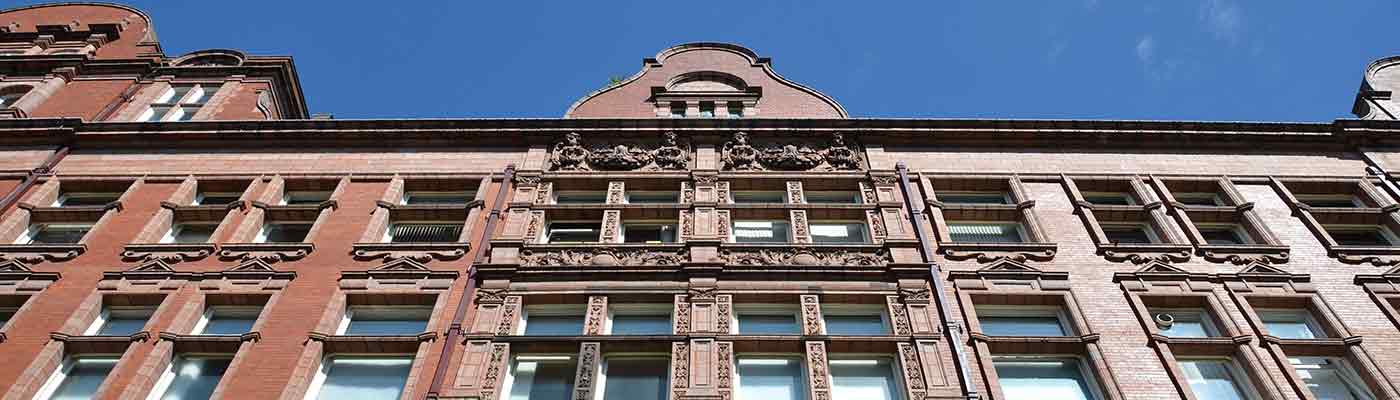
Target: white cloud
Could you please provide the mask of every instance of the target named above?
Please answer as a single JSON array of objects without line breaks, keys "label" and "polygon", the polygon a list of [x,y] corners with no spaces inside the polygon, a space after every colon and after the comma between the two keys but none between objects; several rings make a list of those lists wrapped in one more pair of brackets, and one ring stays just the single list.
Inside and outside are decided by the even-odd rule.
[{"label": "white cloud", "polygon": [[1135,47],[1136,57],[1144,64],[1151,64],[1155,56],[1156,50],[1156,44],[1155,39],[1150,35],[1141,37]]},{"label": "white cloud", "polygon": [[1205,0],[1201,7],[1200,20],[1204,25],[1205,29],[1220,39],[1233,44],[1237,43],[1244,25],[1243,12],[1240,6],[1227,0]]}]

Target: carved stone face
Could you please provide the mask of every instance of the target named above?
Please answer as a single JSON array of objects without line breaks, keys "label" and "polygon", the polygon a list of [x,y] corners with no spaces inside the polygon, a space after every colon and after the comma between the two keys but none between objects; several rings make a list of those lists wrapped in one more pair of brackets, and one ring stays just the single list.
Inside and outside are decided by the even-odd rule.
[{"label": "carved stone face", "polygon": [[565,139],[565,144],[572,146],[576,146],[580,144],[581,138],[579,134],[571,132],[571,133],[566,134]]},{"label": "carved stone face", "polygon": [[840,133],[833,133],[833,146],[838,147],[844,146],[844,135]]},{"label": "carved stone face", "polygon": [[737,144],[744,145],[748,145],[748,138],[746,133],[742,132],[738,132],[734,134],[733,139]]},{"label": "carved stone face", "polygon": [[666,132],[663,137],[663,141],[665,146],[675,146],[677,141],[677,135],[672,132]]}]

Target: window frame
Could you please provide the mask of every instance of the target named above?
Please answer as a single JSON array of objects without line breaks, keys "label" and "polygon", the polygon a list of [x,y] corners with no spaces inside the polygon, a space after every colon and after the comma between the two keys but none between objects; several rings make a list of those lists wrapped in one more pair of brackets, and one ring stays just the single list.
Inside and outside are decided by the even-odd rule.
[{"label": "window frame", "polygon": [[[1335,193],[1331,194],[1321,193],[1296,193],[1292,195],[1298,202],[1313,208],[1368,208],[1367,204],[1357,194],[1345,194]],[[1311,201],[1337,201],[1340,200],[1347,200],[1354,205],[1350,207],[1320,206],[1314,206],[1308,203]]]},{"label": "window frame", "polygon": [[[1024,223],[1020,221],[1009,222],[1002,220],[948,220],[946,224],[949,232],[948,243],[973,244],[999,243],[1010,244],[1024,244],[1033,243]],[[1019,241],[1015,242],[967,242],[954,240],[953,227],[959,225],[981,225],[1014,226],[1016,232],[1019,237]]]},{"label": "window frame", "polygon": [[[96,223],[32,223],[26,229],[17,239],[14,244],[27,245],[74,245],[83,243],[84,239],[96,228]],[[80,227],[84,227],[88,229],[76,242],[70,243],[35,243],[34,240],[42,231],[51,228],[68,229]]]},{"label": "window frame", "polygon": [[[553,190],[550,197],[551,204],[558,205],[581,205],[606,204],[608,196],[606,190]],[[561,197],[567,197],[571,195],[584,195],[582,194],[593,195],[597,195],[599,201],[574,201],[572,200],[564,202],[559,201]]]},{"label": "window frame", "polygon": [[864,304],[838,303],[828,303],[824,302],[820,304],[820,310],[822,317],[822,333],[831,336],[871,336],[869,335],[855,335],[833,334],[828,331],[827,318],[832,315],[839,316],[868,316],[872,314],[877,315],[881,321],[881,335],[889,335],[893,334],[893,326],[888,314],[888,305]]},{"label": "window frame", "polygon": [[[1328,330],[1321,323],[1310,309],[1306,308],[1252,307],[1251,308],[1260,323],[1260,328],[1265,334],[1289,340],[1309,340],[1328,339],[1332,337]],[[1308,329],[1313,337],[1307,338],[1284,338],[1278,336],[1268,328],[1270,323],[1266,316],[1275,316],[1284,314],[1301,315],[1303,321],[1297,321],[1304,324]]]},{"label": "window frame", "polygon": [[[1007,205],[1012,205],[1016,204],[1010,192],[1006,191],[938,191],[934,193],[934,198],[946,205]],[[1002,203],[962,202],[954,202],[945,199],[945,196],[949,197],[964,196],[970,197],[977,196],[997,196],[1002,198]]]},{"label": "window frame", "polygon": [[[1188,207],[1215,207],[1228,206],[1228,202],[1217,192],[1200,192],[1174,191],[1170,193],[1176,201]],[[1212,204],[1192,204],[1182,199],[1190,200],[1209,199]]]},{"label": "window frame", "polygon": [[[660,244],[673,244],[681,242],[680,237],[679,225],[676,221],[670,220],[637,220],[635,221],[623,221],[619,223],[619,235],[618,240],[622,243],[631,243],[655,245]],[[628,233],[629,227],[635,227],[638,226],[670,226],[672,233],[672,241],[659,241],[655,243],[649,242],[627,242]]]},{"label": "window frame", "polygon": [[[1223,223],[1219,222],[1195,222],[1196,228],[1201,235],[1202,239],[1207,241],[1205,244],[1217,246],[1251,246],[1260,244],[1258,240],[1251,235],[1248,229],[1244,224],[1227,222]],[[1219,231],[1226,230],[1232,232],[1237,238],[1241,239],[1241,243],[1235,244],[1211,244],[1206,237],[1206,231]]]},{"label": "window frame", "polygon": [[363,336],[361,335],[347,335],[348,329],[354,319],[354,315],[358,312],[379,312],[394,311],[398,312],[402,310],[414,309],[423,313],[423,324],[424,328],[423,332],[418,332],[409,334],[393,335],[369,335],[372,336],[415,336],[425,332],[431,332],[433,329],[431,325],[432,319],[432,315],[435,310],[433,305],[421,304],[417,305],[411,304],[396,305],[376,304],[347,304],[335,331],[335,336]]},{"label": "window frame", "polygon": [[[288,205],[313,205],[323,203],[332,200],[334,195],[334,190],[296,190],[294,191],[284,191],[279,201],[279,205],[287,206]],[[303,203],[303,200],[296,198],[300,196],[313,196],[319,199],[323,194],[325,199],[311,203]],[[293,204],[294,202],[302,204]]]},{"label": "window frame", "polygon": [[[214,233],[217,232],[220,223],[214,222],[177,222],[171,224],[171,228],[167,230],[166,234],[159,240],[159,243],[166,244],[205,244],[214,242]],[[210,232],[210,237],[202,242],[179,242],[175,240],[185,228],[192,225],[199,225],[208,226],[212,228]]]},{"label": "window frame", "polygon": [[1196,392],[1191,387],[1190,380],[1186,375],[1184,367],[1186,363],[1193,361],[1224,361],[1228,371],[1231,375],[1231,382],[1234,386],[1246,400],[1258,400],[1263,398],[1256,387],[1253,379],[1248,372],[1234,357],[1228,356],[1177,356],[1176,360],[1177,368],[1183,380],[1184,389],[1194,396]]},{"label": "window frame", "polygon": [[[1080,336],[1070,317],[1062,305],[1019,305],[997,304],[974,304],[973,308],[978,322],[978,331],[985,335],[995,337],[1044,337],[1042,336],[1013,336],[993,335],[985,332],[983,321],[986,316],[1007,318],[1026,317],[1037,317],[1054,316],[1064,334],[1050,337],[1075,337]],[[991,313],[984,315],[984,310]]]},{"label": "window frame", "polygon": [[[727,199],[730,204],[788,204],[788,197],[786,191],[778,189],[772,190],[731,190],[729,193],[729,199]],[[743,201],[739,201],[740,195],[753,195],[756,194],[774,194],[779,200],[775,202],[765,202]]]},{"label": "window frame", "polygon": [[[549,220],[545,222],[543,231],[540,236],[542,244],[562,244],[566,245],[587,244],[602,243],[601,234],[603,230],[603,225],[601,219],[597,220],[589,220],[568,219],[564,220]],[[596,224],[597,228],[598,237],[591,241],[581,241],[583,242],[568,241],[556,242],[551,240],[552,234],[555,230],[553,224],[562,223],[568,224],[572,223],[583,224]]]},{"label": "window frame", "polygon": [[[1080,191],[1080,197],[1091,204],[1097,206],[1140,206],[1140,203],[1132,192],[1113,192],[1091,191]],[[1106,203],[1099,203],[1095,202],[1090,198],[1111,198],[1120,198],[1126,200],[1126,204]]]},{"label": "window frame", "polygon": [[[498,398],[505,399],[509,398],[514,388],[517,369],[519,361],[550,362],[554,362],[566,364],[572,364],[576,370],[579,362],[577,354],[551,353],[529,353],[525,354],[518,354],[512,355],[506,364],[505,373],[502,379]],[[570,380],[576,380],[571,384],[570,393],[577,386],[576,375]]]},{"label": "window frame", "polygon": [[532,315],[547,317],[558,316],[567,316],[572,317],[576,315],[579,319],[578,333],[564,336],[584,336],[587,325],[587,306],[582,304],[538,304],[536,305],[527,305],[520,307],[520,316],[515,328],[515,335],[520,336],[559,336],[557,335],[530,335],[526,334],[529,323],[529,317]]},{"label": "window frame", "polygon": [[[830,220],[825,219],[821,220],[809,220],[807,230],[813,244],[822,245],[864,245],[874,243],[867,221],[859,220]],[[814,227],[818,225],[842,225],[846,226],[853,225],[859,225],[857,232],[860,232],[861,237],[859,242],[821,242],[817,240],[817,236],[814,232]]]},{"label": "window frame", "polygon": [[[990,355],[991,370],[995,371],[997,362],[1004,360],[1013,360],[1010,362],[1030,362],[1050,360],[1073,360],[1083,382],[1083,386],[1088,389],[1089,400],[1106,400],[1105,388],[1099,381],[1097,374],[1090,366],[1090,362],[1081,354],[1049,354],[1034,353],[1026,354]],[[997,372],[996,392],[1002,392],[1000,398],[1005,398],[1001,383],[1000,372]]]},{"label": "window frame", "polygon": [[159,306],[153,305],[116,306],[102,305],[101,309],[99,313],[83,332],[83,336],[105,336],[98,334],[106,324],[112,318],[113,310],[121,313],[137,311],[149,311],[146,316],[146,320],[142,327],[142,331],[150,324]]},{"label": "window frame", "polygon": [[115,370],[117,365],[121,360],[121,354],[77,354],[65,356],[58,367],[49,376],[39,388],[33,399],[37,400],[41,399],[45,400],[49,400],[63,384],[80,359],[86,358],[107,359],[112,360],[112,368],[108,370],[107,375],[97,389],[99,392],[106,383],[106,379],[110,379],[111,375]]},{"label": "window frame", "polygon": [[830,388],[833,398],[836,386],[836,375],[833,371],[832,365],[840,364],[844,362],[861,361],[885,361],[888,368],[889,376],[891,381],[893,397],[889,400],[922,400],[920,399],[908,399],[908,394],[905,393],[903,378],[903,372],[899,366],[899,360],[895,359],[892,355],[877,353],[839,353],[837,354],[829,354],[827,359],[828,363],[827,369],[831,379]]},{"label": "window frame", "polygon": [[[136,117],[136,122],[175,122],[192,121],[195,115],[206,106],[219,91],[224,82],[181,82],[179,83],[170,83],[164,91],[147,105],[143,112]],[[175,98],[179,91],[178,88],[189,86],[189,90]],[[187,109],[191,111],[188,119],[179,120]],[[164,111],[157,112],[156,109],[164,107]]]},{"label": "window frame", "polygon": [[[1321,228],[1326,234],[1328,238],[1337,243],[1337,246],[1348,247],[1400,247],[1400,235],[1397,235],[1389,226],[1382,224],[1369,225],[1365,224],[1321,224]],[[1332,232],[1337,231],[1347,232],[1368,231],[1377,232],[1381,237],[1391,243],[1387,246],[1360,245],[1340,243],[1336,241]]]},{"label": "window frame", "polygon": [[[254,239],[254,243],[288,244],[303,243],[308,243],[305,241],[309,238],[311,230],[314,229],[315,222],[286,222],[270,221],[268,222],[264,222]],[[270,227],[275,225],[305,225],[307,228],[307,234],[300,241],[292,242],[276,242],[268,241],[268,231]]]},{"label": "window frame", "polygon": [[[837,205],[864,204],[863,196],[859,190],[804,190],[803,195],[804,203],[809,204]],[[825,200],[813,201],[813,196],[821,200],[825,196]],[[840,200],[833,200],[840,196]]]},{"label": "window frame", "polygon": [[55,199],[51,206],[52,207],[82,207],[80,206],[70,206],[65,204],[69,199],[78,198],[95,198],[112,197],[112,200],[103,204],[109,204],[113,202],[120,201],[122,196],[124,195],[124,192],[63,192]]},{"label": "window frame", "polygon": [[[203,359],[224,359],[229,360],[230,366],[230,370],[235,356],[231,354],[209,353],[181,353],[173,356],[160,375],[145,400],[162,400],[169,390],[175,379],[175,368],[181,361],[192,358]],[[219,386],[223,385],[223,375],[221,375],[219,381],[215,386],[215,392],[217,392]]]},{"label": "window frame", "polygon": [[1148,243],[1128,243],[1113,241],[1109,241],[1109,244],[1133,246],[1142,245],[1148,245],[1171,244],[1170,242],[1164,241],[1155,229],[1154,224],[1146,222],[1131,222],[1111,221],[1107,222],[1100,221],[1099,226],[1106,239],[1110,230],[1123,230],[1128,227],[1134,227],[1144,232],[1148,240]]},{"label": "window frame", "polygon": [[668,331],[656,335],[669,335],[673,333],[675,329],[675,317],[673,313],[674,304],[621,303],[623,304],[609,304],[605,318],[603,334],[613,336],[645,336],[643,335],[622,335],[614,333],[614,317],[619,315],[628,316],[647,316],[656,315],[663,316],[667,319]]},{"label": "window frame", "polygon": [[[234,203],[242,200],[243,192],[228,192],[212,191],[210,192],[198,191],[191,202],[191,206],[221,206]],[[205,198],[210,196],[219,197],[232,197],[236,199],[228,203],[224,203],[206,204]]]},{"label": "window frame", "polygon": [[[1324,359],[1332,363],[1336,366],[1334,369],[1344,385],[1353,390],[1360,390],[1363,397],[1359,400],[1375,400],[1378,398],[1364,377],[1352,366],[1350,361],[1345,357],[1318,355],[1288,357],[1286,361],[1289,367],[1295,374],[1295,378],[1306,387],[1306,381],[1298,372],[1298,365],[1293,361],[1297,359]],[[1312,390],[1308,387],[1307,391],[1312,395]]]},{"label": "window frame", "polygon": [[205,309],[200,318],[195,325],[190,331],[191,335],[210,336],[238,336],[236,335],[203,333],[209,323],[220,310],[231,310],[236,313],[247,313],[252,314],[253,325],[250,328],[250,332],[256,327],[262,316],[263,312],[266,307],[265,305],[208,305]]},{"label": "window frame", "polygon": [[[615,360],[665,360],[666,367],[659,373],[662,378],[662,388],[669,394],[671,391],[671,372],[673,361],[670,354],[662,353],[648,353],[642,352],[638,353],[626,352],[619,353],[609,353],[601,356],[599,362],[598,373],[595,384],[596,389],[593,398],[595,400],[605,400],[605,396],[607,388],[607,378],[609,366],[609,362]],[[508,396],[509,392],[505,390],[504,394]],[[662,400],[667,400],[669,396],[662,398]]]},{"label": "window frame", "polygon": [[[803,313],[800,306],[796,304],[770,303],[734,303],[732,307],[730,326],[731,330],[730,334],[739,335],[778,336],[803,336]],[[793,333],[758,333],[754,334],[742,332],[740,323],[741,316],[746,315],[779,316],[785,315],[793,317]]]},{"label": "window frame", "polygon": [[[735,219],[731,218],[730,222],[728,242],[733,243],[747,245],[778,244],[789,244],[794,242],[794,233],[792,227],[791,219]],[[786,225],[786,237],[778,241],[739,242],[739,237],[737,233],[739,229],[738,224],[742,222],[776,222]]]},{"label": "window frame", "polygon": [[335,359],[339,358],[360,359],[407,359],[410,370],[406,376],[404,386],[400,386],[400,391],[409,384],[408,379],[413,378],[412,365],[418,361],[414,354],[408,353],[331,353],[322,356],[316,373],[308,384],[303,400],[317,400],[329,375],[329,371]]},{"label": "window frame", "polygon": [[[623,204],[678,204],[681,200],[681,195],[680,191],[654,190],[625,190],[623,197]],[[632,197],[639,194],[644,195],[664,194],[667,196],[673,196],[676,200],[672,201],[661,202],[649,201],[635,202]]]},{"label": "window frame", "polygon": [[[766,352],[744,352],[733,355],[733,398],[740,400],[754,400],[752,399],[739,399],[739,392],[742,386],[741,364],[747,360],[754,361],[758,360],[765,361],[782,360],[793,363],[797,368],[796,380],[798,384],[796,390],[797,396],[795,400],[806,400],[810,398],[810,372],[802,354],[798,353]],[[776,399],[763,399],[767,400],[778,400]]]}]

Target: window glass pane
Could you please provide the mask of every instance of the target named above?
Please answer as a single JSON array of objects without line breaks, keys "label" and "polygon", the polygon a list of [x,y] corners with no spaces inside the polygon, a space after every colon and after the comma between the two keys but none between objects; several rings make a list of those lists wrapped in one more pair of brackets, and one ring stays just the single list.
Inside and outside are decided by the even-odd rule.
[{"label": "window glass pane", "polygon": [[194,116],[198,113],[200,107],[194,106],[182,106],[176,108],[174,112],[168,117],[169,120],[174,121],[187,121],[192,120]]},{"label": "window glass pane", "polygon": [[685,116],[686,106],[684,102],[672,102],[670,105],[670,116],[673,118],[681,118]]},{"label": "window glass pane", "polygon": [[528,315],[524,335],[561,336],[582,335],[583,329],[583,317],[580,315]]},{"label": "window glass pane", "polygon": [[1019,231],[1019,224],[991,223],[949,223],[949,230],[952,242],[977,243],[1022,243],[1023,239]]},{"label": "window glass pane", "polygon": [[261,310],[261,307],[215,307],[210,310],[208,319],[199,334],[208,335],[240,335],[251,331]]},{"label": "window glass pane", "polygon": [[331,192],[325,191],[295,191],[293,192],[287,192],[284,197],[284,203],[288,205],[318,205],[330,199]]},{"label": "window glass pane", "polygon": [[793,335],[800,334],[801,330],[797,320],[796,316],[790,313],[786,314],[760,314],[740,313],[738,317],[738,333],[748,335]]},{"label": "window glass pane", "polygon": [[303,242],[311,229],[311,224],[269,224],[264,229],[264,242],[271,243],[296,243]]},{"label": "window glass pane", "polygon": [[1319,400],[1357,400],[1374,398],[1359,377],[1341,359],[1324,357],[1296,357],[1289,360],[1310,392]]},{"label": "window glass pane", "polygon": [[86,206],[102,206],[118,200],[121,194],[119,193],[76,193],[72,194],[66,194],[62,196],[59,206],[65,207]]},{"label": "window glass pane", "polygon": [[1339,228],[1330,227],[1326,229],[1334,241],[1341,245],[1354,246],[1393,246],[1391,240],[1379,228]]},{"label": "window glass pane", "polygon": [[1101,205],[1132,205],[1136,202],[1132,201],[1132,197],[1124,193],[1084,193],[1083,196],[1085,200],[1092,204]]},{"label": "window glass pane", "polygon": [[845,223],[812,223],[809,227],[809,232],[814,243],[835,243],[852,244],[867,243],[865,223],[853,223],[847,222]]},{"label": "window glass pane", "polygon": [[118,361],[118,357],[82,357],[69,360],[71,366],[68,370],[62,382],[48,399],[54,400],[84,400],[92,397]]},{"label": "window glass pane", "polygon": [[193,243],[204,243],[208,242],[217,226],[213,224],[179,224],[172,228],[172,234],[169,238],[169,243],[180,243],[184,244]]},{"label": "window glass pane", "polygon": [[1168,316],[1174,321],[1169,328],[1162,328],[1158,326],[1160,333],[1169,337],[1209,337],[1216,336],[1215,331],[1203,311],[1199,310],[1182,310],[1178,311],[1152,311],[1153,319],[1162,319],[1162,315]]},{"label": "window glass pane", "polygon": [[805,398],[802,394],[805,390],[805,386],[799,363],[794,359],[762,359],[740,358],[737,363],[738,379],[735,400],[797,400]]},{"label": "window glass pane", "polygon": [[326,370],[326,378],[317,396],[321,400],[355,400],[396,399],[400,397],[406,382],[412,362],[411,358],[343,358],[337,357],[331,359]]},{"label": "window glass pane", "polygon": [[430,311],[430,307],[406,306],[374,306],[372,307],[351,307],[350,312],[350,320],[345,331],[345,335],[379,336],[406,335],[415,335],[425,332]]},{"label": "window glass pane", "polygon": [[804,193],[807,202],[817,204],[855,204],[861,202],[861,198],[858,192],[852,191],[809,191]]},{"label": "window glass pane", "polygon": [[572,360],[566,361],[537,361],[517,360],[512,372],[513,380],[508,400],[571,400],[576,370],[575,364]]},{"label": "window glass pane", "polygon": [[715,104],[712,102],[699,102],[699,112],[701,117],[713,117],[715,109]]},{"label": "window glass pane", "polygon": [[1198,227],[1199,231],[1209,244],[1216,245],[1241,245],[1250,243],[1245,237],[1240,234],[1241,230],[1233,226],[1213,226],[1211,227]]},{"label": "window glass pane", "polygon": [[1059,318],[1053,315],[1002,316],[979,316],[979,320],[983,333],[994,336],[1068,336]]},{"label": "window glass pane", "polygon": [[1146,228],[1138,225],[1131,225],[1127,226],[1101,226],[1110,243],[1137,244],[1146,244],[1155,243],[1155,241]]},{"label": "window glass pane", "polygon": [[142,331],[148,320],[154,310],[149,308],[122,308],[108,310],[106,317],[101,326],[95,333],[96,335],[107,336],[128,336],[136,333]]},{"label": "window glass pane", "polygon": [[629,243],[672,243],[676,241],[676,232],[675,225],[671,224],[623,224],[624,242]]},{"label": "window glass pane", "polygon": [[620,358],[611,358],[606,361],[604,374],[606,375],[603,400],[666,400],[668,392],[667,377],[669,366],[669,360],[664,358],[634,359]]},{"label": "window glass pane", "polygon": [[409,205],[448,204],[464,204],[472,200],[476,197],[474,192],[407,192],[404,198],[404,204]]},{"label": "window glass pane", "polygon": [[1173,193],[1173,197],[1179,202],[1186,205],[1217,206],[1224,205],[1219,196],[1214,193],[1202,192],[1187,192],[1183,193]]},{"label": "window glass pane", "polygon": [[155,101],[155,103],[174,103],[181,100],[183,98],[193,89],[193,85],[176,85],[171,87],[171,91],[168,91]]},{"label": "window glass pane", "polygon": [[461,224],[419,224],[395,223],[391,230],[391,242],[398,243],[449,243],[459,241],[463,227]]},{"label": "window glass pane", "polygon": [[879,313],[863,314],[824,313],[824,319],[827,335],[883,335],[888,333],[884,325],[883,318]]},{"label": "window glass pane", "polygon": [[733,233],[736,243],[785,243],[789,241],[789,224],[785,221],[735,221],[733,225]]},{"label": "window glass pane", "polygon": [[198,196],[196,205],[226,205],[237,201],[241,198],[241,193],[205,193]]},{"label": "window glass pane", "polygon": [[176,400],[209,399],[231,362],[229,358],[179,358],[175,364],[171,366],[174,377],[162,398],[164,400]]},{"label": "window glass pane", "polygon": [[641,204],[648,204],[675,203],[679,202],[679,192],[629,192],[627,196],[628,203]]},{"label": "window glass pane", "polygon": [[571,191],[566,191],[562,192],[557,192],[555,200],[556,204],[591,204],[604,203],[606,200],[606,192],[598,191],[589,191],[585,192]]},{"label": "window glass pane", "polygon": [[893,371],[889,360],[884,359],[876,360],[831,360],[829,369],[832,377],[832,399],[889,400],[898,399],[898,390],[893,375]]},{"label": "window glass pane", "polygon": [[1312,207],[1331,207],[1352,208],[1361,207],[1363,203],[1358,200],[1355,196],[1349,195],[1328,195],[1324,194],[1318,195],[1311,195],[1301,194],[1295,196],[1298,201]]},{"label": "window glass pane", "polygon": [[1322,332],[1318,331],[1312,323],[1307,311],[1303,310],[1259,310],[1258,313],[1269,334],[1284,339],[1310,339],[1322,337]]},{"label": "window glass pane", "polygon": [[999,378],[1002,390],[1007,400],[1043,400],[1047,399],[1066,400],[1089,400],[1094,398],[1079,367],[1079,361],[1070,359],[1046,359],[1042,360],[995,360],[994,366]]},{"label": "window glass pane", "polygon": [[548,243],[590,243],[599,241],[600,229],[601,223],[595,222],[581,222],[573,223],[557,222],[549,224]]},{"label": "window glass pane", "polygon": [[785,203],[786,196],[784,192],[780,191],[733,191],[731,196],[734,203]]},{"label": "window glass pane", "polygon": [[744,113],[744,106],[742,102],[728,102],[728,112],[730,117],[736,118],[743,117]]},{"label": "window glass pane", "polygon": [[219,85],[215,84],[209,84],[205,85],[201,85],[192,91],[192,95],[182,101],[183,103],[198,104],[203,104],[207,102],[219,88]]},{"label": "window glass pane", "polygon": [[157,121],[161,118],[165,117],[166,114],[169,113],[172,107],[168,106],[152,106],[139,117],[139,121],[148,122]]},{"label": "window glass pane", "polygon": [[31,229],[37,230],[29,237],[29,244],[75,244],[80,242],[82,238],[91,228],[91,226],[85,225],[38,225]]},{"label": "window glass pane", "polygon": [[17,312],[17,308],[11,307],[0,307],[0,328],[4,328]]},{"label": "window glass pane", "polygon": [[652,315],[634,314],[625,314],[621,315],[613,315],[612,320],[611,335],[667,335],[672,333],[671,323],[669,314],[656,314]]},{"label": "window glass pane", "polygon": [[986,193],[940,193],[936,194],[937,199],[948,204],[1010,204],[1008,197],[1003,193],[990,192]]},{"label": "window glass pane", "polygon": [[1182,360],[1180,364],[1193,393],[1200,399],[1243,400],[1248,399],[1240,387],[1229,361],[1223,360]]}]

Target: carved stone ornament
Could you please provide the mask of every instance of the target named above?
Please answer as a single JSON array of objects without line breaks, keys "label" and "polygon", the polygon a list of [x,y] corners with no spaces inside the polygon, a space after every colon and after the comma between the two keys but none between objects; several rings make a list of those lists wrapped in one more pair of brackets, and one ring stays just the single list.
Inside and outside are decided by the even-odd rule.
[{"label": "carved stone ornament", "polygon": [[224,244],[219,254],[222,259],[238,259],[243,260],[256,259],[269,262],[297,260],[306,256],[315,248],[309,243],[244,243],[240,244]]},{"label": "carved stone ornament", "polygon": [[84,253],[86,249],[86,245],[80,244],[50,245],[34,245],[0,245],[0,260],[17,260],[29,264],[35,264],[46,261],[62,261],[74,258]]},{"label": "carved stone ornament", "polygon": [[553,146],[549,158],[551,171],[628,171],[683,170],[688,167],[690,150],[688,145],[681,144],[674,133],[666,133],[659,144],[649,146],[633,143],[601,143],[589,145],[583,144],[579,133],[567,133],[564,139]]},{"label": "carved stone ornament", "polygon": [[972,259],[982,263],[989,263],[1004,260],[1010,260],[1020,262],[1024,262],[1028,260],[1043,261],[1053,259],[1057,252],[1057,246],[1053,244],[974,244],[940,243],[939,252],[949,259],[958,261]]},{"label": "carved stone ornament", "polygon": [[353,254],[355,258],[361,260],[391,260],[408,258],[418,262],[428,262],[434,260],[452,260],[460,258],[465,255],[468,249],[468,243],[355,243]]},{"label": "carved stone ornament", "polygon": [[833,134],[830,142],[823,144],[815,144],[808,141],[794,141],[757,145],[751,144],[747,133],[737,132],[730,141],[723,145],[721,158],[722,166],[725,170],[740,171],[760,171],[767,170],[790,171],[834,171],[861,170],[860,152],[846,142],[843,134],[837,133]]},{"label": "carved stone ornament", "polygon": [[1174,250],[1172,249],[1163,249],[1159,251],[1153,251],[1142,249],[1106,249],[1102,251],[1104,258],[1110,261],[1127,261],[1136,264],[1143,264],[1151,262],[1173,263],[1174,262],[1184,262],[1190,259],[1191,253],[1189,249]]},{"label": "carved stone ornament", "polygon": [[216,245],[212,244],[132,244],[125,246],[122,257],[128,260],[145,260],[158,259],[170,263],[175,263],[185,261],[193,261],[205,258],[213,254],[216,250]]},{"label": "carved stone ornament", "polygon": [[733,265],[754,266],[783,265],[816,266],[859,266],[872,267],[885,266],[891,261],[887,252],[883,249],[873,249],[868,251],[847,249],[795,248],[760,248],[756,249],[725,249],[722,255],[726,262]]},{"label": "carved stone ornament", "polygon": [[674,266],[688,260],[688,252],[685,248],[671,249],[641,248],[588,248],[584,249],[527,249],[522,251],[521,264],[525,266],[640,266]]}]

